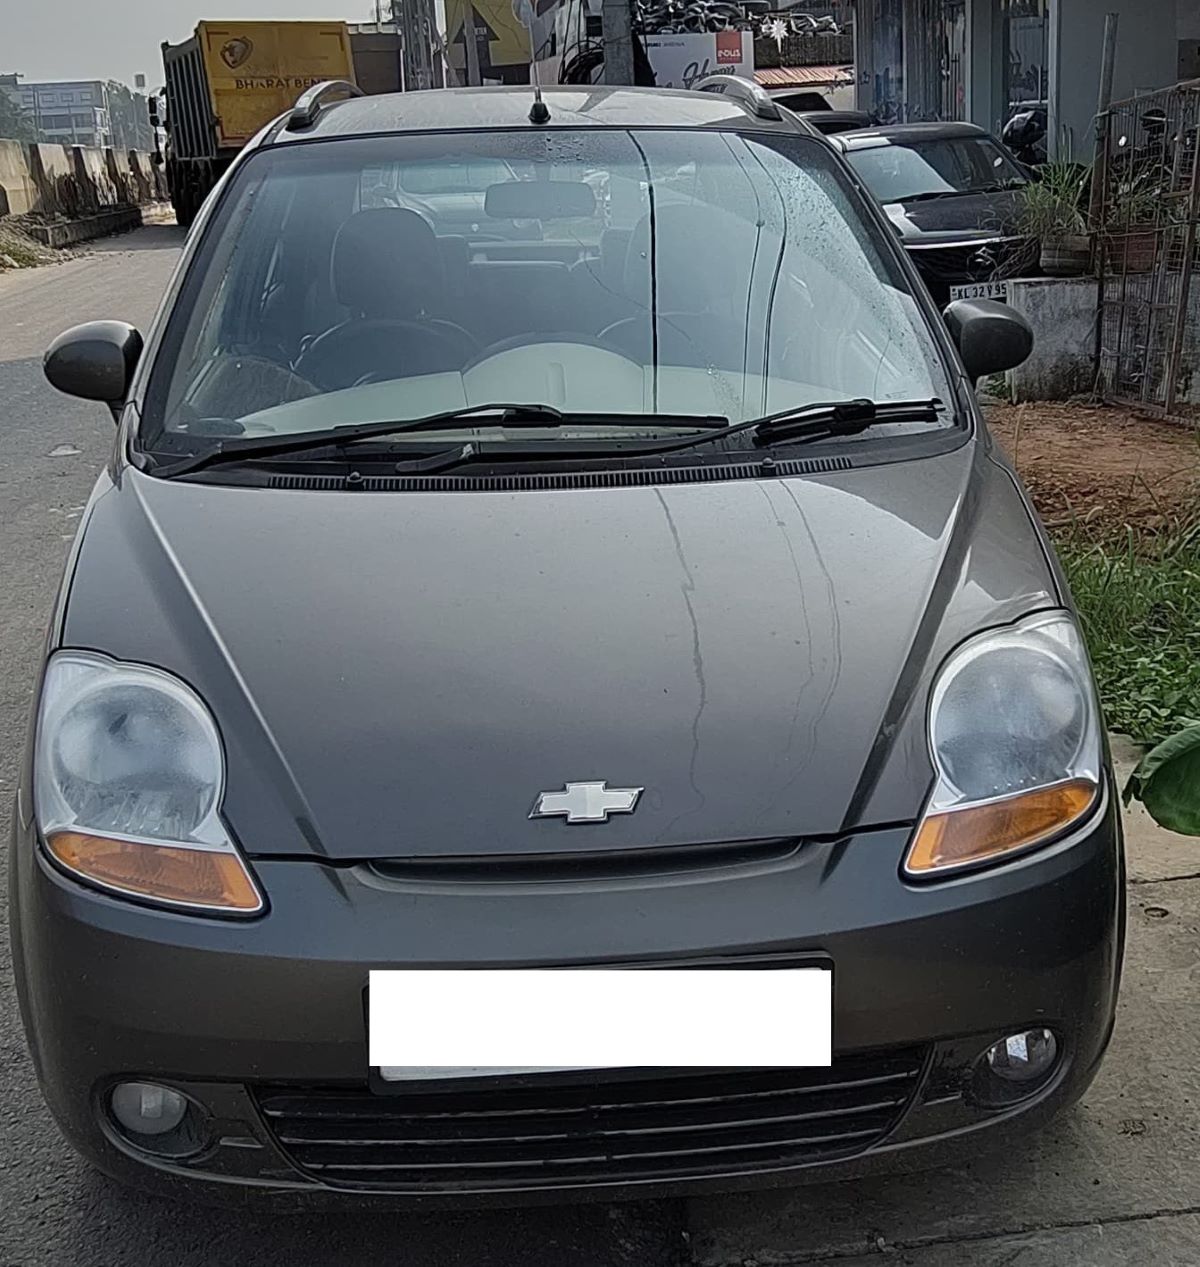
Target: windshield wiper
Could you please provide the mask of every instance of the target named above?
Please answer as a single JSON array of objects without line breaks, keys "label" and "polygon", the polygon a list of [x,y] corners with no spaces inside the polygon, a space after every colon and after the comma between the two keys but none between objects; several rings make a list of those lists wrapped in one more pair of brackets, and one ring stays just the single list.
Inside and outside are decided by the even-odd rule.
[{"label": "windshield wiper", "polygon": [[889,198],[886,205],[900,205],[944,198],[960,196],[969,191],[950,188],[942,190],[917,192],[900,197]]},{"label": "windshield wiper", "polygon": [[878,402],[865,398],[849,400],[802,405],[754,419],[728,425],[685,439],[638,448],[637,455],[671,453],[703,446],[743,432],[749,432],[756,447],[764,447],[777,443],[792,443],[825,438],[857,435],[876,425],[891,422],[936,422],[946,408],[939,398]]},{"label": "windshield wiper", "polygon": [[449,410],[410,420],[389,420],[339,426],[307,432],[223,439],[210,448],[160,468],[159,472],[165,479],[189,474],[209,467],[259,457],[299,453],[374,438],[440,429],[454,423],[474,421],[482,414],[500,415],[479,425],[510,428],[556,428],[583,425],[636,427],[656,424],[715,430],[729,425],[726,416],[713,415],[564,412],[551,405],[490,403]]},{"label": "windshield wiper", "polygon": [[[794,443],[859,434],[873,426],[889,422],[936,422],[946,409],[940,399],[877,402],[865,398],[804,405],[743,422],[716,426],[702,434],[664,443],[651,443],[623,451],[622,457],[656,456],[700,447],[748,431],[756,447],[766,447],[776,443]],[[454,446],[415,461],[398,463],[395,469],[401,473],[424,474],[440,473],[459,466],[481,462],[507,463],[567,459],[585,459],[614,456],[609,452],[582,450],[573,446],[554,453],[543,450],[533,453],[523,451],[510,455],[469,443]]]}]

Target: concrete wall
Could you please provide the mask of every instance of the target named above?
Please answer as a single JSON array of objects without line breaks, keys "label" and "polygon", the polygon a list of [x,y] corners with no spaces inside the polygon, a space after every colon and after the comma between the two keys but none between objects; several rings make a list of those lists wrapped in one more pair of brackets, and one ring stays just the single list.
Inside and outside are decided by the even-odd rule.
[{"label": "concrete wall", "polygon": [[94,212],[102,208],[114,206],[123,201],[122,192],[111,179],[107,159],[108,151],[82,147],[73,147],[70,152],[79,189],[83,196],[83,211]]},{"label": "concrete wall", "polygon": [[[1114,99],[1122,99],[1140,91],[1163,88],[1177,81],[1182,31],[1179,15],[1185,9],[1200,13],[1200,0],[1051,0],[1049,28],[1049,101],[1052,143],[1059,145],[1059,154],[1090,162],[1094,141],[1094,118],[1097,102],[1105,15],[1110,11],[1118,14],[1118,41],[1114,80]],[[1006,50],[1000,0],[967,0],[968,45],[967,118],[998,134],[1007,118],[1002,72]]]},{"label": "concrete wall", "polygon": [[1178,64],[1177,77],[1181,80],[1200,78],[1200,4],[1195,0],[1177,0],[1178,42]]},{"label": "concrete wall", "polygon": [[25,214],[33,209],[37,199],[37,190],[32,177],[27,146],[18,141],[0,140],[0,214]]},{"label": "concrete wall", "polygon": [[0,215],[37,213],[77,218],[96,214],[112,207],[148,204],[166,197],[160,170],[152,165],[149,154],[47,144],[30,144],[0,139]]},{"label": "concrete wall", "polygon": [[[1016,402],[1028,400],[1064,400],[1093,390],[1098,284],[1094,278],[1053,279],[1037,278],[1009,282],[1009,304],[1028,319],[1035,333],[1034,349],[1028,361],[1007,375],[1011,398]],[[1177,381],[1178,403],[1185,405],[1200,405],[1200,286],[1192,286]],[[1138,283],[1147,299],[1149,295],[1149,274]],[[1132,335],[1135,345],[1139,335]]]},{"label": "concrete wall", "polygon": [[1053,77],[1050,91],[1057,97],[1059,128],[1065,131],[1072,154],[1082,161],[1090,160],[1094,141],[1093,119],[1096,109],[1105,13],[1116,12],[1119,16],[1113,99],[1124,99],[1138,92],[1167,87],[1176,81],[1179,63],[1177,0],[1058,0],[1060,11],[1057,64],[1051,67],[1057,79],[1057,94]]},{"label": "concrete wall", "polygon": [[1036,278],[1009,282],[1009,304],[1029,320],[1035,335],[1034,348],[1029,360],[1008,374],[1012,400],[1060,400],[1092,390],[1098,290],[1095,278],[1063,279]]}]

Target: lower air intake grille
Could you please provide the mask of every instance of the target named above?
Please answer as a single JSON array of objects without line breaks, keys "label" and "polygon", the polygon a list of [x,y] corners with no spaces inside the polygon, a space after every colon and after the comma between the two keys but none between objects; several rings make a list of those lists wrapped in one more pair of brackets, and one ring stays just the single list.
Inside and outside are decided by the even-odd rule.
[{"label": "lower air intake grille", "polygon": [[844,1158],[864,1151],[888,1134],[915,1093],[924,1067],[926,1048],[914,1047],[838,1056],[831,1069],[756,1069],[675,1071],[653,1078],[496,1086],[455,1092],[420,1089],[379,1096],[364,1088],[258,1088],[258,1104],[279,1146],[298,1167],[329,1185],[420,1193],[545,1187],[734,1174]]}]

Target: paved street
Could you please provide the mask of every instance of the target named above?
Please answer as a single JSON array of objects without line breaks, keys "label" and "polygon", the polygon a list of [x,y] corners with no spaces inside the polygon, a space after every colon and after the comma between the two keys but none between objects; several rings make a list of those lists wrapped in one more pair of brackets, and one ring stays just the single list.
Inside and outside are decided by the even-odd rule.
[{"label": "paved street", "polygon": [[[1200,895],[1200,843],[1169,838],[1138,819],[1132,844],[1128,958],[1117,1034],[1104,1070],[1082,1105],[1026,1146],[949,1171],[776,1194],[609,1208],[601,1206],[459,1216],[339,1218],[225,1213],[176,1205],[129,1193],[90,1173],[60,1141],[39,1098],[17,1019],[6,933],[0,938],[0,1266],[182,1267],[280,1262],[300,1267],[396,1264],[656,1267],[694,1263],[722,1267],[838,1261],[848,1267],[884,1261],[921,1267],[1146,1263],[1200,1265]],[[179,230],[158,226],[102,244],[82,258],[35,271],[0,275],[0,794],[0,839],[7,845],[8,815],[35,667],[58,573],[83,502],[113,438],[105,409],[57,397],[41,379],[40,353],[61,327],[101,315],[147,324],[178,255]]]}]

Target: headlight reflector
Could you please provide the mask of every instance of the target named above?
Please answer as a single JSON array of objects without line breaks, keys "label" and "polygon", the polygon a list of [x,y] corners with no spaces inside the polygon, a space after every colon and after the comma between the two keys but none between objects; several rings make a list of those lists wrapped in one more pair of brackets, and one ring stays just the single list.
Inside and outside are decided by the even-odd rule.
[{"label": "headlight reflector", "polygon": [[923,819],[905,862],[905,872],[916,877],[986,861],[1048,841],[1092,809],[1100,787],[1102,766],[1100,724],[1086,655],[1075,624],[1066,613],[1046,613],[977,637],[957,649],[942,668],[932,693],[929,720],[930,746],[937,780]]},{"label": "headlight reflector", "polygon": [[63,867],[101,886],[165,903],[206,910],[254,913],[263,907],[261,896],[220,818],[219,807],[224,788],[224,757],[216,726],[200,698],[182,682],[161,670],[118,662],[87,652],[66,651],[55,654],[47,667],[39,715],[35,762],[35,799],[39,828],[49,851]]}]

